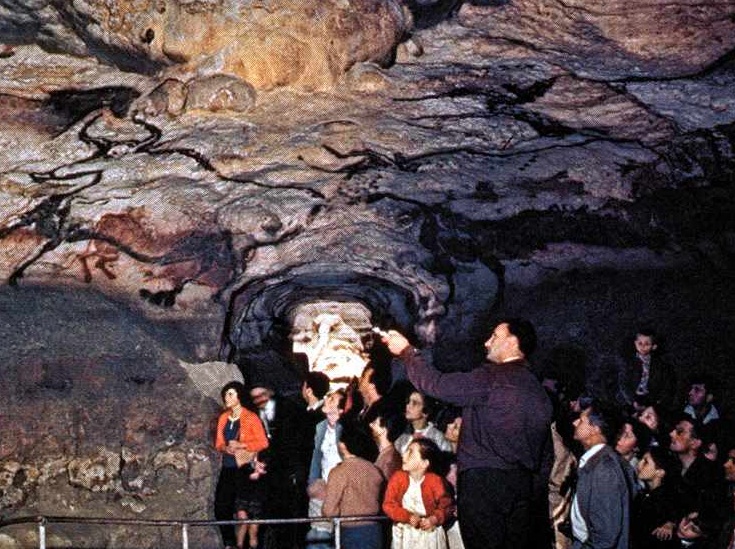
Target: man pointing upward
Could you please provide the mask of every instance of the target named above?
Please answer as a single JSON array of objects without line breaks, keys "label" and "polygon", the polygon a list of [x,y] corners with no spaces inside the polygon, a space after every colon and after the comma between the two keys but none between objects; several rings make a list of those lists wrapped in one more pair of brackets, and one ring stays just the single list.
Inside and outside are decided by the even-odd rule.
[{"label": "man pointing upward", "polygon": [[527,359],[536,347],[536,335],[532,324],[528,320],[512,318],[499,322],[484,345],[487,351],[486,361],[470,371],[443,373],[428,364],[422,354],[399,332],[391,330],[382,339],[392,354],[405,364],[409,380],[421,391],[462,408],[463,421],[457,455],[459,473],[458,486],[458,512],[464,544],[467,549],[522,549],[527,546],[529,533],[533,474],[539,470],[543,451],[550,432],[552,406],[540,383],[529,369]]}]

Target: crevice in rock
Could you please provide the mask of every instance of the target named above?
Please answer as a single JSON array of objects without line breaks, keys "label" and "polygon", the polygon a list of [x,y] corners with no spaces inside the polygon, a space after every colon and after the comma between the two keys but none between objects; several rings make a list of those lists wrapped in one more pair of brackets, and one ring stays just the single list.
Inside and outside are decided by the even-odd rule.
[{"label": "crevice in rock", "polygon": [[[729,68],[735,61],[735,50],[728,51],[711,63],[699,70],[688,73],[680,73],[670,76],[645,76],[631,75],[624,78],[616,79],[604,80],[608,83],[633,83],[656,82],[674,82],[682,80],[697,80],[711,75],[723,68]],[[598,82],[603,80],[594,80]]]},{"label": "crevice in rock", "polygon": [[651,193],[633,205],[612,202],[604,209],[597,212],[553,208],[546,211],[526,211],[505,220],[493,222],[467,222],[466,231],[482,242],[485,252],[501,260],[527,256],[553,242],[566,242],[623,249],[641,247],[656,251],[676,251],[683,245],[695,249],[700,241],[715,237],[722,232],[735,231],[735,189],[722,187],[681,190],[662,189]]},{"label": "crevice in rock", "polygon": [[115,116],[120,117],[125,115],[133,101],[140,96],[140,92],[133,88],[122,86],[110,86],[83,90],[68,89],[51,91],[44,106],[51,109],[56,115],[67,122],[59,130],[60,134],[90,113],[105,108],[109,109]]},{"label": "crevice in rock", "polygon": [[351,150],[345,153],[339,151],[328,145],[321,145],[325,150],[339,159],[361,158],[361,160],[351,165],[333,170],[322,170],[331,173],[345,173],[347,181],[360,173],[382,168],[391,167],[400,168],[401,165],[400,158],[396,157],[392,158],[385,154],[366,148],[355,150]]},{"label": "crevice in rock", "polygon": [[125,48],[104,42],[102,38],[93,34],[90,30],[98,27],[99,23],[79,9],[74,9],[74,5],[64,0],[52,0],[51,4],[67,24],[84,43],[89,50],[89,54],[118,67],[122,70],[152,75],[157,73],[167,65],[149,57],[140,52],[127,51]]},{"label": "crevice in rock", "polygon": [[461,7],[464,0],[404,0],[404,4],[408,7],[412,14],[414,22],[414,29],[419,30],[426,29],[434,26],[453,16]]}]

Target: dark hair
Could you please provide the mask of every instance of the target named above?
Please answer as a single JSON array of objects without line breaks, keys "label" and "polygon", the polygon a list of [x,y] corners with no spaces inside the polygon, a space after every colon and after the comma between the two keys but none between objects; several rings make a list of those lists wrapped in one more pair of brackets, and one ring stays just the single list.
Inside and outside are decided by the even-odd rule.
[{"label": "dark hair", "polygon": [[425,438],[418,438],[411,441],[408,446],[415,444],[419,446],[419,451],[422,459],[429,461],[428,471],[440,475],[443,463],[443,454],[437,445],[433,440]]},{"label": "dark hair", "polygon": [[339,398],[337,406],[339,410],[345,410],[347,401],[347,393],[345,389],[338,389],[329,394],[338,394]]},{"label": "dark hair", "polygon": [[685,413],[681,413],[676,420],[675,425],[676,425],[680,422],[688,422],[691,426],[690,433],[690,437],[698,440],[702,442],[702,449],[704,446],[704,424],[700,421]]},{"label": "dark hair", "polygon": [[368,433],[363,425],[356,421],[341,422],[342,430],[339,440],[351,454],[373,462],[377,456],[377,447],[370,434]]},{"label": "dark hair", "polygon": [[260,388],[264,389],[273,394],[275,391],[272,384],[262,379],[257,378],[249,382],[249,390],[251,391],[256,388]]},{"label": "dark hair", "polygon": [[650,444],[651,438],[650,430],[646,426],[642,424],[633,417],[629,416],[624,416],[621,419],[615,439],[616,443],[624,433],[625,425],[630,425],[637,442],[636,443],[636,447],[638,455],[647,450]]},{"label": "dark hair", "polygon": [[645,425],[641,423],[632,417],[629,421],[631,424],[637,440],[637,446],[640,453],[648,450],[651,446],[653,439],[652,431]]},{"label": "dark hair", "polygon": [[665,480],[674,479],[674,473],[678,470],[679,464],[678,460],[676,460],[668,449],[661,446],[655,446],[646,450],[650,455],[657,469],[665,470],[664,471],[666,475]]},{"label": "dark hair", "polygon": [[711,505],[704,505],[696,517],[689,520],[699,529],[701,534],[697,538],[711,538],[717,535],[721,524],[719,519],[717,510]]},{"label": "dark hair", "polygon": [[616,435],[624,424],[624,420],[616,407],[609,403],[595,399],[589,405],[585,410],[589,410],[589,422],[593,425],[599,427],[602,435],[608,444],[614,445],[616,441]]},{"label": "dark hair", "polygon": [[535,351],[537,344],[537,337],[535,329],[532,323],[525,319],[515,317],[503,319],[497,324],[507,324],[509,333],[515,336],[518,340],[519,349],[525,356],[529,356]]},{"label": "dark hair", "polygon": [[307,372],[305,379],[306,386],[312,390],[316,398],[321,399],[328,393],[330,386],[330,379],[324,372]]},{"label": "dark hair", "polygon": [[417,394],[421,396],[423,402],[422,407],[422,412],[427,416],[427,420],[433,418],[439,406],[439,401],[424,393],[414,388],[408,395],[408,399],[413,394]]},{"label": "dark hair", "polygon": [[688,387],[690,390],[693,385],[698,384],[704,385],[706,394],[710,394],[716,396],[715,390],[717,385],[711,376],[703,372],[696,372],[689,376],[688,381]]},{"label": "dark hair", "polygon": [[667,437],[671,429],[673,419],[670,411],[666,409],[660,404],[656,403],[652,403],[645,407],[651,407],[658,417],[658,429],[655,431],[650,431],[653,436],[662,436]]},{"label": "dark hair", "polygon": [[457,418],[462,416],[462,409],[453,405],[444,405],[437,414],[435,423],[437,428],[443,433],[446,431],[447,426],[453,422]]},{"label": "dark hair", "polygon": [[247,404],[249,396],[244,384],[238,381],[231,381],[223,386],[220,392],[222,400],[224,401],[224,397],[227,391],[231,389],[235,390],[238,396],[241,405],[244,406]]},{"label": "dark hair", "polygon": [[402,423],[394,416],[390,414],[378,414],[375,419],[381,427],[385,427],[387,431],[387,437],[390,442],[394,442],[400,435],[402,431]]},{"label": "dark hair", "polygon": [[720,447],[722,443],[720,435],[719,426],[718,421],[705,424],[701,423],[698,427],[698,433],[702,442],[701,446],[703,452],[713,443],[717,444],[718,450],[723,450]]},{"label": "dark hair", "polygon": [[639,326],[635,333],[636,338],[639,335],[651,338],[652,344],[657,344],[659,339],[656,331],[650,326],[643,325],[645,326]]},{"label": "dark hair", "polygon": [[387,368],[381,368],[369,365],[365,367],[368,372],[368,376],[367,381],[375,385],[376,390],[379,395],[385,396],[389,390],[392,382],[392,378],[390,370]]}]

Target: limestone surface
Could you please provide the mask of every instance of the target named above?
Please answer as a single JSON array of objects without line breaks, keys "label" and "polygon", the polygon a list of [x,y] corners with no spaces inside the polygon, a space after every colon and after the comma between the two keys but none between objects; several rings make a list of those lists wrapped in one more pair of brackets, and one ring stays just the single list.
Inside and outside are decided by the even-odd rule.
[{"label": "limestone surface", "polygon": [[[172,506],[188,517],[207,518],[216,470],[209,444],[217,405],[201,393],[179,364],[232,363],[295,396],[304,368],[293,356],[294,317],[320,302],[362,310],[356,333],[378,362],[370,325],[399,328],[431,351],[439,368],[462,370],[480,358],[490,318],[505,311],[531,311],[549,342],[576,344],[599,333],[605,345],[644,316],[669,326],[681,317],[705,340],[674,340],[678,357],[699,349],[717,364],[731,338],[709,332],[694,312],[718,315],[732,329],[732,270],[735,251],[735,10],[729,2],[509,2],[495,6],[453,5],[446,20],[412,29],[406,9],[389,1],[247,2],[237,0],[76,2],[0,0],[0,33],[7,44],[0,55],[0,336],[0,395],[13,427],[0,438],[0,512],[5,516],[106,512],[146,518],[169,518]],[[112,529],[94,534],[98,546],[120,546],[126,538],[141,547],[181,546],[173,536]],[[588,364],[593,382],[605,385],[604,356]],[[32,545],[32,533],[2,529],[19,547]],[[691,272],[706,295],[660,288],[684,287]],[[73,544],[74,530],[58,530],[59,543]]]},{"label": "limestone surface", "polygon": [[329,0],[311,3],[294,0],[124,0],[113,2],[106,0],[83,0],[72,2],[60,2],[49,0],[1,0],[0,8],[4,20],[0,26],[0,39],[10,44],[35,42],[48,51],[66,52],[80,56],[94,56],[128,71],[154,73],[164,70],[189,78],[200,75],[226,74],[238,77],[259,90],[287,85],[308,89],[328,88],[356,63],[368,61],[385,64],[391,60],[396,46],[410,26],[410,13],[396,0]]}]

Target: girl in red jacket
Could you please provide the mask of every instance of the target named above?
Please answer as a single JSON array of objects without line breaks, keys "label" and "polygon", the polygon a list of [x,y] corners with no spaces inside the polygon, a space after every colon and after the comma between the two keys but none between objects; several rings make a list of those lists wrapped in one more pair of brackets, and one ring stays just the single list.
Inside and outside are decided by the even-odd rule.
[{"label": "girl in red jacket", "polygon": [[395,522],[392,529],[392,549],[446,549],[447,545],[446,535],[442,526],[450,515],[453,502],[442,477],[434,472],[441,457],[441,452],[435,443],[428,439],[416,439],[407,448],[402,459],[402,470],[394,473],[388,484],[382,510]]}]

